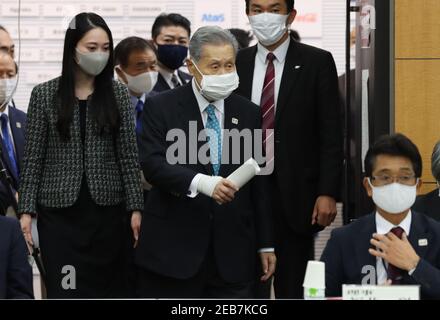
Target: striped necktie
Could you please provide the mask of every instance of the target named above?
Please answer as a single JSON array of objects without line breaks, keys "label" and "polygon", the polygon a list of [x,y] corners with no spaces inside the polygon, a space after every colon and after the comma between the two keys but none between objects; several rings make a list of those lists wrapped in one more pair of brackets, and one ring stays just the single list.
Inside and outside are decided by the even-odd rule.
[{"label": "striped necktie", "polygon": [[[393,285],[396,284],[401,284],[403,278],[404,272],[405,271],[391,264],[389,264],[388,267],[388,276],[389,280],[391,280]],[[392,229],[391,229],[390,233],[391,232],[401,239],[404,231],[401,227],[396,227]]]},{"label": "striped necktie", "polygon": [[180,87],[181,85],[176,75],[176,74],[173,73],[171,79],[172,85],[173,83],[174,88]]},{"label": "striped necktie", "polygon": [[[263,140],[263,147],[266,152],[266,165],[267,167],[271,161],[272,163],[274,156],[274,152],[273,143],[266,145],[266,141],[270,138],[273,142],[273,132],[275,121],[275,69],[273,61],[277,58],[272,52],[268,52],[267,59],[268,63],[264,80],[261,100],[260,107],[261,105],[262,118]],[[272,130],[271,133],[266,132],[266,130]]]}]

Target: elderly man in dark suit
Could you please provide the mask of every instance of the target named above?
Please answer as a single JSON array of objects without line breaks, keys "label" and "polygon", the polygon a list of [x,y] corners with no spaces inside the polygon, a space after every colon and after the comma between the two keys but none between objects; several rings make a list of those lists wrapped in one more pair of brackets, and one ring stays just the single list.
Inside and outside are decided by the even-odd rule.
[{"label": "elderly man in dark suit", "polygon": [[422,159],[416,146],[407,138],[400,134],[380,138],[369,150],[365,159],[366,178],[364,180],[364,186],[376,205],[376,211],[344,227],[334,230],[321,258],[326,263],[326,296],[341,296],[342,284],[390,285],[401,284],[421,286],[421,298],[430,299],[440,299],[440,224],[428,217],[411,209],[421,185]]},{"label": "elderly man in dark suit", "polygon": [[[194,77],[192,83],[148,99],[144,110],[140,145],[141,165],[147,180],[153,185],[145,207],[136,257],[136,262],[139,267],[138,292],[141,297],[178,298],[251,298],[256,271],[255,256],[259,251],[260,265],[264,274],[260,281],[266,281],[274,272],[275,260],[270,208],[266,196],[265,176],[257,176],[239,190],[227,177],[248,159],[243,144],[234,149],[234,141],[226,148],[226,130],[242,132],[247,128],[251,132],[261,127],[261,117],[258,108],[246,99],[232,93],[239,84],[235,67],[236,41],[229,32],[218,27],[205,27],[199,29],[191,39],[188,66]],[[169,157],[174,144],[168,137],[179,131],[184,135],[182,148],[177,149],[177,163]],[[205,130],[210,130],[208,162],[200,156],[207,145],[198,139]],[[259,141],[253,134],[254,142]]]}]

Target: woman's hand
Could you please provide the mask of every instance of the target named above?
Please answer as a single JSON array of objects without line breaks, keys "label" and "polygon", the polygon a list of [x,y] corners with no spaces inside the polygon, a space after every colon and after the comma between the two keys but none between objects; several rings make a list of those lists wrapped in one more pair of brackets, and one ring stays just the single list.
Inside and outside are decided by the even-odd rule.
[{"label": "woman's hand", "polygon": [[140,228],[141,224],[142,216],[140,211],[133,211],[131,218],[131,227],[133,232],[134,240],[135,238],[134,249],[137,245],[138,239],[139,238]]},{"label": "woman's hand", "polygon": [[26,214],[26,213],[20,217],[20,221],[21,229],[23,233],[23,235],[28,245],[33,245],[32,234],[32,219],[30,214]]}]

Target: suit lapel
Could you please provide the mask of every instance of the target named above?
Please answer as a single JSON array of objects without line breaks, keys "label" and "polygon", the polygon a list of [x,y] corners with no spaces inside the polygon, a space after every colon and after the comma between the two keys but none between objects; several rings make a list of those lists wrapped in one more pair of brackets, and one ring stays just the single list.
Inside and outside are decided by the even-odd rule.
[{"label": "suit lapel", "polygon": [[[207,143],[206,141],[198,141],[198,136],[200,132],[204,127],[199,107],[195,95],[194,95],[191,82],[183,86],[184,96],[179,101],[180,108],[179,111],[179,115],[182,121],[182,127],[184,131],[188,134],[188,140],[190,141],[196,138],[197,142],[197,154],[203,145]],[[189,123],[196,121],[197,125],[197,136],[195,137],[189,135]],[[200,164],[205,170],[208,175],[213,175],[213,170],[211,164],[207,163],[208,164]],[[193,155],[188,154],[188,158]],[[196,162],[199,162],[198,158]],[[195,156],[198,157],[198,154]],[[187,150],[188,153],[188,147]]]},{"label": "suit lapel", "polygon": [[276,109],[275,122],[275,126],[279,120],[282,112],[288,103],[288,99],[292,93],[295,84],[302,69],[302,62],[301,58],[300,51],[297,46],[301,45],[292,39],[291,39],[287,54],[282,77],[281,82]]},{"label": "suit lapel", "polygon": [[[356,248],[356,255],[357,257],[359,274],[360,274],[362,278],[362,269],[366,266],[373,266],[376,271],[376,258],[367,251],[371,248],[370,240],[372,236],[376,231],[375,214],[371,214],[368,218],[359,235],[355,244]],[[377,274],[376,276],[376,283],[377,281]],[[362,279],[358,282],[361,283]]]},{"label": "suit lapel", "polygon": [[161,92],[160,91],[168,90],[172,89],[170,87],[162,75],[159,72],[158,77],[158,81],[155,87],[157,91]]},{"label": "suit lapel", "polygon": [[[240,83],[241,89],[240,91],[242,95],[250,100],[252,99],[252,91],[254,72],[256,55],[257,51],[257,46],[254,46],[244,53],[241,58],[240,69]],[[249,62],[252,61],[252,63]]]},{"label": "suit lapel", "polygon": [[3,163],[5,166],[9,174],[14,181],[14,184],[16,184],[18,180],[18,177],[17,177],[12,169],[12,165],[8,155],[7,148],[5,144],[3,139],[0,139],[1,140],[2,156]]},{"label": "suit lapel", "polygon": [[187,74],[179,70],[178,71],[178,75],[183,84],[184,85],[189,82],[191,78],[190,75]]},{"label": "suit lapel", "polygon": [[[227,129],[229,131],[233,129],[240,130],[239,125],[240,117],[238,112],[238,108],[234,108],[234,106],[231,100],[233,98],[229,97],[230,98],[225,99],[224,106],[224,133]],[[225,136],[223,132],[222,155],[222,163],[226,163],[221,165],[219,176],[225,177],[231,173],[229,169],[233,159],[232,156],[233,155],[231,141],[229,141],[228,147],[229,151],[225,149]],[[248,159],[240,159],[245,161]]]},{"label": "suit lapel", "polygon": [[424,258],[429,247],[432,242],[431,235],[428,231],[427,227],[420,214],[416,212],[412,212],[412,219],[410,233],[408,240],[420,258]]}]

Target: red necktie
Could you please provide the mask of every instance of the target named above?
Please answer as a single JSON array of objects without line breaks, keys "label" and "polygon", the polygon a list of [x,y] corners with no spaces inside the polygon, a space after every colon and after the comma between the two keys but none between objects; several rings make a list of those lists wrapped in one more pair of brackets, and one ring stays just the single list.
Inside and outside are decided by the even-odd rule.
[{"label": "red necktie", "polygon": [[274,130],[275,116],[275,70],[273,60],[276,59],[275,55],[271,51],[267,55],[267,59],[268,63],[265,77],[263,87],[261,100],[260,104],[262,111],[262,118],[263,140],[263,147],[266,151],[267,159],[266,166],[269,161],[273,160],[273,146],[271,146],[270,150],[266,149],[266,140],[271,137],[272,133],[267,135],[266,130],[270,129]]},{"label": "red necktie", "polygon": [[[402,282],[403,276],[405,271],[389,263],[388,268],[388,276],[389,280],[391,280],[393,285],[395,284],[399,284]],[[390,230],[390,232],[394,233],[397,237],[401,239],[404,231],[401,227],[396,227]]]}]

